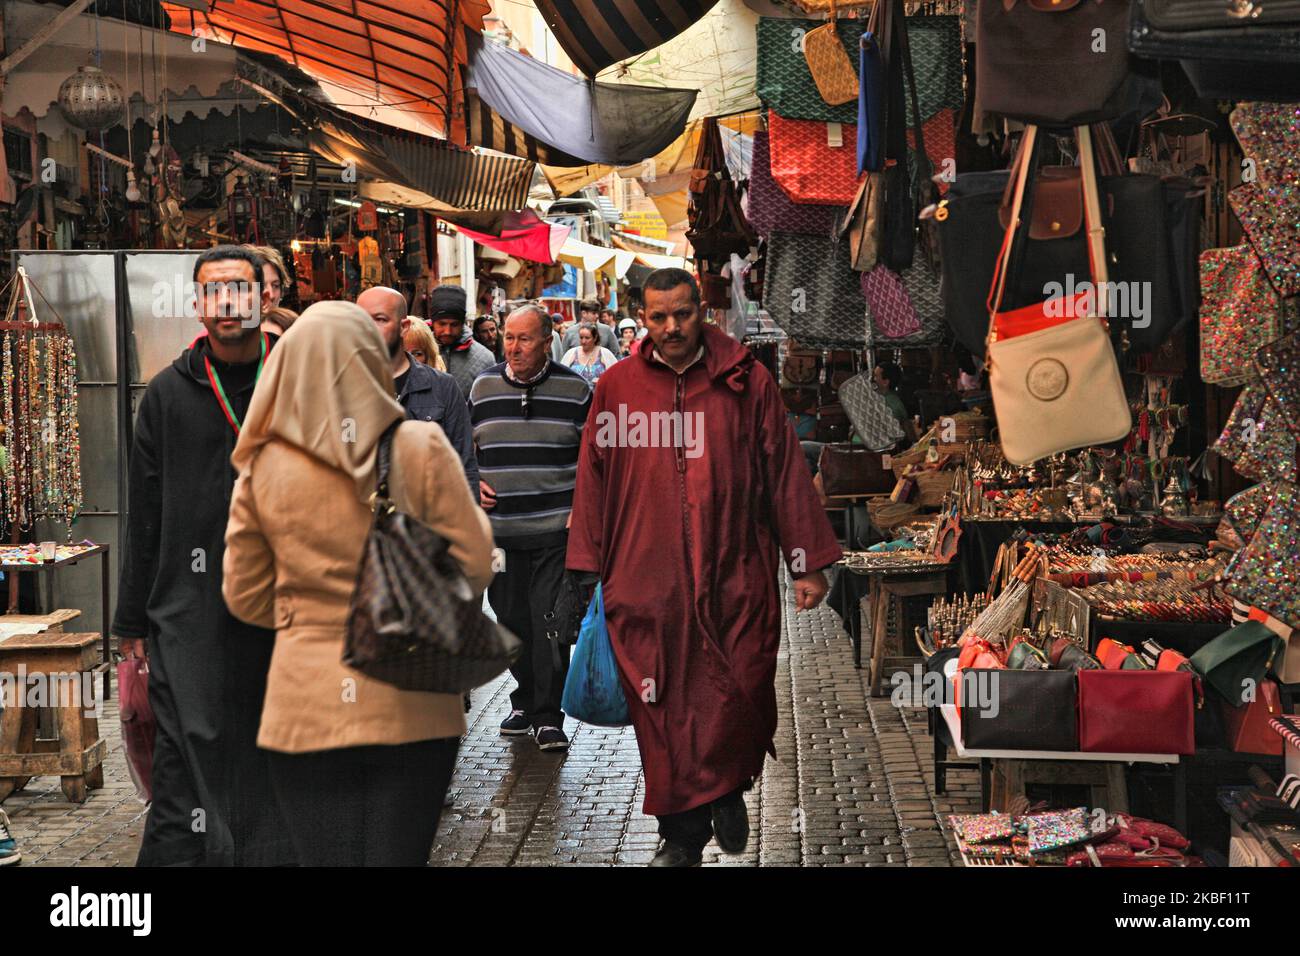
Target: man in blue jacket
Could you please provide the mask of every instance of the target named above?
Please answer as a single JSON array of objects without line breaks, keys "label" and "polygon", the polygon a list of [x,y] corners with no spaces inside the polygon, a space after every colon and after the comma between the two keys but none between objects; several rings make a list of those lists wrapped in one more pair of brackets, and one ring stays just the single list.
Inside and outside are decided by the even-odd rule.
[{"label": "man in blue jacket", "polygon": [[416,361],[402,347],[402,331],[411,320],[407,315],[407,303],[402,293],[391,288],[377,286],[363,291],[355,302],[374,319],[390,352],[395,393],[408,419],[437,422],[461,457],[467,479],[477,500],[479,485],[479,472],[474,450],[468,409],[459,385],[452,376]]}]

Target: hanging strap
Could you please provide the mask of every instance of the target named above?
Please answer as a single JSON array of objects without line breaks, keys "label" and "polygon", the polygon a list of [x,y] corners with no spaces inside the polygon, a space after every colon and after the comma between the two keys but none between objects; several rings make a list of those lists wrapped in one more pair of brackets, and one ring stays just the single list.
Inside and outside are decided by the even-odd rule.
[{"label": "hanging strap", "polygon": [[391,469],[391,454],[393,438],[403,419],[398,419],[390,424],[381,435],[376,450],[376,491],[371,499],[372,509],[378,512],[381,507],[391,508],[392,504],[389,494],[389,477]]}]

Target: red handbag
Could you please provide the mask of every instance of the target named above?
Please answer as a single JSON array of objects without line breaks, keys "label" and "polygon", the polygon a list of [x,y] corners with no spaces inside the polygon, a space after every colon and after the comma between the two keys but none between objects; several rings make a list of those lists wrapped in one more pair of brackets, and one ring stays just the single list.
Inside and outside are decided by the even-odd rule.
[{"label": "red handbag", "polygon": [[768,124],[770,173],[792,202],[820,205],[850,206],[858,193],[856,153],[857,129],[855,125],[784,119],[774,112],[768,111]]},{"label": "red handbag", "polygon": [[1273,680],[1266,678],[1258,684],[1256,699],[1238,708],[1223,700],[1222,706],[1229,744],[1237,752],[1282,756],[1284,742],[1282,737],[1271,729],[1270,723],[1273,716],[1283,713],[1278,686]]},{"label": "red handbag", "polygon": [[1083,670],[1078,673],[1080,751],[1089,752],[1160,754],[1193,754],[1195,750],[1192,675],[1183,671],[1167,672],[1124,670]]}]

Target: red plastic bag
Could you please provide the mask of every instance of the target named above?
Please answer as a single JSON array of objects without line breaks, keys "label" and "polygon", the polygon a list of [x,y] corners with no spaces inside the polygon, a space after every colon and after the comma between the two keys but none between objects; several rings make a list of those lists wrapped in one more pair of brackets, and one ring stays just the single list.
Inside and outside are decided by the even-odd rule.
[{"label": "red plastic bag", "polygon": [[152,771],[156,726],[148,694],[148,661],[140,658],[128,658],[118,663],[117,671],[122,739],[130,773],[140,799],[146,803],[152,801]]}]

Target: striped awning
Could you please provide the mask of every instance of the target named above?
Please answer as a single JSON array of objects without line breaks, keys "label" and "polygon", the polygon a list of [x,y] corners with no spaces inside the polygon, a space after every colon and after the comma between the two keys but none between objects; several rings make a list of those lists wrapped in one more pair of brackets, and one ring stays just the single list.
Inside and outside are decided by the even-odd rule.
[{"label": "striped awning", "polygon": [[463,121],[457,115],[456,104],[462,96],[458,67],[466,62],[465,30],[481,31],[490,5],[484,0],[207,0],[205,10],[163,0],[174,32],[225,42],[239,48],[270,53],[294,65],[313,78],[422,115],[450,138],[464,143]]},{"label": "striped awning", "polygon": [[654,48],[684,31],[708,12],[718,0],[534,0],[537,7],[564,50],[582,73],[593,78],[601,69]]},{"label": "striped awning", "polygon": [[506,120],[481,99],[473,89],[467,92],[468,140],[470,144],[530,160],[542,164],[559,167],[571,167],[588,165],[586,161],[575,157],[535,138],[518,126]]}]

